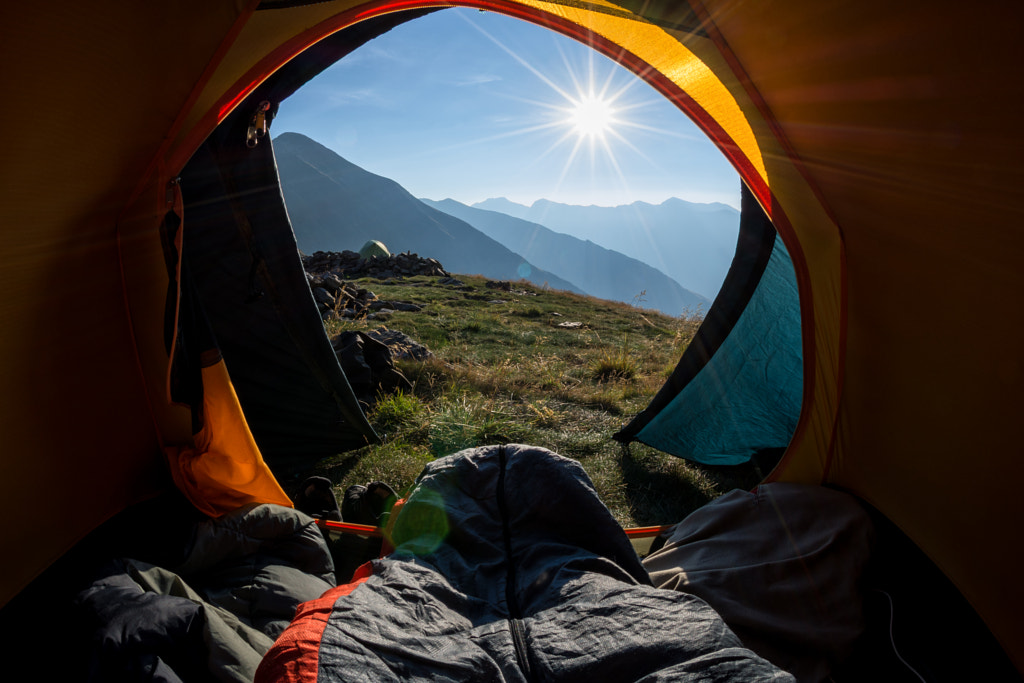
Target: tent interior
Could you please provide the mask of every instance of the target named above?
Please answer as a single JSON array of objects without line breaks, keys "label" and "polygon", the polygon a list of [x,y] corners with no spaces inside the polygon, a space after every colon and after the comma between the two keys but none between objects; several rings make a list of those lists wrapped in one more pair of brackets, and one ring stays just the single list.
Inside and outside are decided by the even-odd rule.
[{"label": "tent interior", "polygon": [[[130,538],[158,554],[183,518],[226,515],[250,503],[292,504],[276,478],[308,461],[376,440],[328,343],[304,278],[278,184],[269,135],[249,144],[279,103],[316,73],[391,27],[451,4],[428,1],[189,0],[167,4],[10,5],[1,10],[6,94],[0,261],[4,404],[3,531],[10,558],[0,576],[4,636],[19,644],[60,609],[83,563]],[[786,448],[767,482],[819,485],[853,494],[868,508],[882,533],[875,554],[892,589],[910,597],[914,637],[931,653],[933,681],[973,675],[1001,681],[1024,672],[1024,588],[1018,578],[1022,464],[1019,427],[1024,321],[1014,301],[1024,290],[1022,217],[1024,87],[1015,72],[1024,55],[1018,36],[1024,7],[993,1],[970,7],[930,4],[620,0],[483,0],[457,3],[530,21],[580,40],[634,71],[689,115],[732,162],[746,185],[744,216],[758,216],[774,248],[736,253],[759,265],[757,282],[783,254],[794,277],[777,279],[800,298],[790,317],[784,428],[767,445]],[[652,407],[617,435],[692,456],[693,431],[681,423],[695,400],[730,401],[733,397],[692,390],[734,330],[755,339],[736,314],[725,331],[708,327],[705,358],[686,357]],[[743,289],[743,304],[760,299],[739,272],[718,302]]]}]

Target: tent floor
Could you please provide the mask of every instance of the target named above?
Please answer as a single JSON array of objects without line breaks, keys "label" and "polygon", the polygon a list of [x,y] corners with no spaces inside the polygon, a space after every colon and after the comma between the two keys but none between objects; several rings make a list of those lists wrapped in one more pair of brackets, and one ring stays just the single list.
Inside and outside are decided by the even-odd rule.
[{"label": "tent floor", "polygon": [[1024,680],[995,638],[963,596],[936,566],[894,525],[876,511],[871,510],[877,533],[876,547],[865,577],[867,629],[850,657],[831,674],[833,683],[857,683],[865,681],[883,681],[894,683],[934,683],[959,681],[1020,681]]}]

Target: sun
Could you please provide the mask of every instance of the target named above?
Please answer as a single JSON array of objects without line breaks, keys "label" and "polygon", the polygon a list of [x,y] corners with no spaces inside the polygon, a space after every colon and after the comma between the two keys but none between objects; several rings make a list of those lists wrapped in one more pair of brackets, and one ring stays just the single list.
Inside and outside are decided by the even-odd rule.
[{"label": "sun", "polygon": [[568,122],[580,137],[597,138],[602,138],[611,131],[616,122],[614,109],[610,100],[592,95],[585,95],[578,98],[573,98],[568,113]]}]

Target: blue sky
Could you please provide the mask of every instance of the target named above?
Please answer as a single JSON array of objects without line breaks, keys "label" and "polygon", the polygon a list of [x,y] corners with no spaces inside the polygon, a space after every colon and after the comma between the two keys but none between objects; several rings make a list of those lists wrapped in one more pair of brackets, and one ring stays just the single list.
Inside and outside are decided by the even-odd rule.
[{"label": "blue sky", "polygon": [[[657,204],[672,196],[695,202],[721,202],[739,207],[739,176],[688,117],[630,72],[587,47],[544,28],[493,13],[450,8],[407,23],[370,42],[326,70],[282,104],[271,133],[298,132],[313,138],[362,168],[397,181],[415,196],[438,200],[448,198],[469,204],[500,195],[525,205],[541,198],[572,204],[612,206],[639,200]],[[584,132],[573,123],[573,115],[594,123]],[[580,115],[572,102],[590,102]]]}]

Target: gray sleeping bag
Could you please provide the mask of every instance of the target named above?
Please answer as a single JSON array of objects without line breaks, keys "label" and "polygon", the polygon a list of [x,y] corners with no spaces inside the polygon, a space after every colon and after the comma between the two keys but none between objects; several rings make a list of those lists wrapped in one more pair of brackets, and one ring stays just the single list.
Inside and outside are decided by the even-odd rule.
[{"label": "gray sleeping bag", "polygon": [[394,554],[364,566],[351,582],[301,606],[294,621],[262,660],[256,681],[584,681],[588,683],[620,681],[792,681],[791,676],[744,648],[716,612],[697,596],[654,588],[621,528],[598,498],[580,464],[540,448],[512,445],[470,449],[436,461],[426,467],[393,525]]}]

